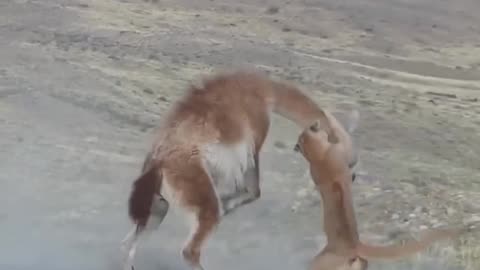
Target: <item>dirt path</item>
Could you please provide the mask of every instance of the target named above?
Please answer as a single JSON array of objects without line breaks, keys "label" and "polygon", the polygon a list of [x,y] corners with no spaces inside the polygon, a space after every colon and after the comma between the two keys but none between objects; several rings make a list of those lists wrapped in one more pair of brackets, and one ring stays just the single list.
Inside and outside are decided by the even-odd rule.
[{"label": "dirt path", "polygon": [[[217,69],[252,65],[301,85],[324,107],[334,107],[342,102],[360,107],[362,118],[356,137],[360,148],[362,177],[354,186],[355,201],[362,238],[380,243],[403,239],[423,227],[480,220],[480,5],[477,0],[445,1],[368,0],[350,1],[275,1],[236,1],[184,0],[149,2],[129,0],[11,0],[0,2],[0,193],[0,268],[12,270],[34,269],[118,269],[120,242],[130,225],[126,215],[126,201],[131,182],[138,172],[155,123],[191,80]],[[298,131],[283,119],[276,119],[263,154],[264,165],[261,200],[239,211],[224,221],[205,252],[206,269],[301,269],[323,244],[319,198],[312,190],[305,164],[291,149]],[[480,235],[473,235],[460,241],[442,244],[421,256],[393,264],[372,263],[371,269],[480,269]],[[183,269],[179,252],[187,229],[172,212],[160,230],[139,248],[137,269]]]}]

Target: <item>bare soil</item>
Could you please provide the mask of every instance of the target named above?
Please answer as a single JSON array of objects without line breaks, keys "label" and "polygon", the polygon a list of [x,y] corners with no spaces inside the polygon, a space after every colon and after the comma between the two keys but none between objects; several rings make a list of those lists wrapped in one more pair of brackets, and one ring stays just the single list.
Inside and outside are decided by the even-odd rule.
[{"label": "bare soil", "polygon": [[[480,220],[480,15],[480,2],[476,0],[356,0],[265,1],[253,0],[176,0],[148,2],[137,0],[8,0],[0,2],[0,221],[0,268],[12,270],[35,269],[118,269],[120,261],[120,243],[130,225],[126,212],[126,202],[131,183],[137,175],[155,125],[169,106],[183,93],[187,85],[201,76],[218,70],[249,66],[268,71],[272,76],[290,80],[305,89],[322,107],[334,109],[345,105],[357,107],[361,113],[361,123],[354,135],[361,153],[360,176],[354,185],[354,198],[362,239],[374,243],[388,243],[412,237],[420,229],[442,225],[453,226]],[[319,196],[313,190],[305,162],[291,150],[299,131],[288,121],[276,118],[262,156],[263,164],[262,199],[235,212],[221,224],[204,253],[204,266],[209,269],[302,269],[324,244]],[[443,242],[421,255],[396,262],[371,262],[371,269],[480,269],[480,234],[473,233],[456,241]],[[186,269],[179,252],[188,230],[176,213],[171,212],[160,229],[141,244],[137,258],[137,269]]]}]

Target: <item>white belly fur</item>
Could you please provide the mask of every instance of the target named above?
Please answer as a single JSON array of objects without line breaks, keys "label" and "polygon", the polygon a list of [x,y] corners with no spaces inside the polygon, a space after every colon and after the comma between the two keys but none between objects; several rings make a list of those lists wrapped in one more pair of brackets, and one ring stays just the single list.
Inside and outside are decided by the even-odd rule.
[{"label": "white belly fur", "polygon": [[245,189],[244,179],[244,175],[248,168],[254,167],[254,161],[253,154],[254,150],[252,140],[245,140],[241,142],[233,145],[227,145],[219,143],[213,143],[204,146],[201,151],[205,167],[209,174],[214,188],[218,197],[235,193],[238,190]]}]

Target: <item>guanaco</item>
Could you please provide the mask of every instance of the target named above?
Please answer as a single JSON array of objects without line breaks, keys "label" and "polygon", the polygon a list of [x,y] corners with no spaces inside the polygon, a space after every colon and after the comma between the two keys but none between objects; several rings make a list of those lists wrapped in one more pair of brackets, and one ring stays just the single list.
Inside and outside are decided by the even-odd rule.
[{"label": "guanaco", "polygon": [[[202,85],[191,85],[187,92],[167,113],[160,126],[151,148],[145,159],[141,174],[134,182],[129,199],[129,213],[134,225],[123,241],[123,245],[127,253],[124,264],[126,270],[132,269],[139,236],[145,231],[152,231],[162,222],[171,204],[183,210],[190,219],[191,234],[182,250],[183,259],[195,270],[202,270],[200,259],[202,246],[219,223],[221,218],[241,206],[257,200],[260,196],[259,153],[269,130],[272,113],[276,113],[295,123],[303,129],[317,118],[324,129],[328,131],[329,127],[323,112],[311,98],[290,83],[272,79],[259,71],[240,71],[219,73],[204,79]],[[352,155],[352,164],[357,161]]]},{"label": "guanaco", "polygon": [[342,126],[332,114],[325,110],[324,115],[327,120],[330,131],[337,139],[336,143],[329,141],[327,133],[321,128],[320,122],[317,121],[302,131],[294,148],[295,151],[301,152],[305,159],[309,164],[311,177],[322,198],[323,212],[323,229],[327,239],[327,244],[313,259],[310,266],[310,270],[366,270],[368,266],[368,259],[396,259],[422,251],[435,241],[452,237],[458,234],[461,230],[451,229],[435,229],[427,230],[419,241],[412,240],[403,245],[375,246],[362,243],[359,239],[351,192],[352,173],[349,164],[349,153],[353,150],[351,133],[359,117],[358,111],[353,110],[347,125]]}]

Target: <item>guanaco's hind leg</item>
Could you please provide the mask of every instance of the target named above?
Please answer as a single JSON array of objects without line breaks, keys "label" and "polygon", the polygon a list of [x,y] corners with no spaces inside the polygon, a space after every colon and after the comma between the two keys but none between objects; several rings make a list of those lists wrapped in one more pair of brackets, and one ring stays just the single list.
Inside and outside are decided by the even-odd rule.
[{"label": "guanaco's hind leg", "polygon": [[190,222],[190,234],[181,252],[186,263],[190,266],[192,270],[203,270],[201,263],[201,250],[210,235],[219,223],[220,219],[220,207],[218,198],[209,175],[200,161],[193,160],[178,168],[172,173],[165,177],[169,179],[170,187],[173,191],[182,191],[180,192],[173,192],[178,196],[176,200],[178,204],[187,215]]},{"label": "guanaco's hind leg", "polygon": [[155,195],[153,203],[151,207],[151,213],[149,219],[145,228],[134,225],[122,241],[122,247],[125,253],[126,253],[123,265],[123,270],[134,270],[134,259],[140,235],[141,236],[145,236],[149,233],[158,228],[159,225],[161,224],[167,213],[169,208],[169,204],[163,197],[159,195]]},{"label": "guanaco's hind leg", "polygon": [[143,232],[139,229],[138,225],[135,225],[127,234],[123,240],[122,241],[122,247],[124,251],[126,253],[123,264],[123,270],[134,270],[134,268],[133,263],[138,243],[138,238],[141,232]]},{"label": "guanaco's hind leg", "polygon": [[191,225],[191,232],[190,236],[185,245],[182,251],[182,254],[185,260],[190,266],[194,270],[204,270],[200,262],[201,251],[202,247],[210,235],[219,223],[219,216],[218,211],[211,211],[214,209],[200,208],[198,213],[194,215],[192,224]]},{"label": "guanaco's hind leg", "polygon": [[258,154],[254,154],[254,166],[248,168],[244,175],[245,190],[240,191],[222,199],[223,209],[223,214],[225,215],[231,212],[240,206],[248,204],[256,200],[261,197],[260,182],[259,163],[259,159]]}]

